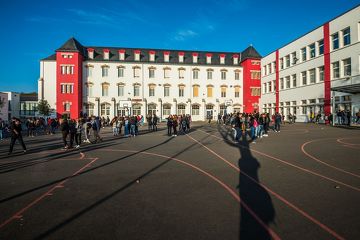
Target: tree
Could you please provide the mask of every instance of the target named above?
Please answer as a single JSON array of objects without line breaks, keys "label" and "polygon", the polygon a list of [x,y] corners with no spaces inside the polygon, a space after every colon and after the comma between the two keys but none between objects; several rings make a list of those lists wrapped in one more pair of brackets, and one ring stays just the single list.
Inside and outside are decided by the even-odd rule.
[{"label": "tree", "polygon": [[38,111],[40,115],[48,116],[50,112],[50,106],[48,102],[46,101],[48,100],[40,100],[38,104]]}]

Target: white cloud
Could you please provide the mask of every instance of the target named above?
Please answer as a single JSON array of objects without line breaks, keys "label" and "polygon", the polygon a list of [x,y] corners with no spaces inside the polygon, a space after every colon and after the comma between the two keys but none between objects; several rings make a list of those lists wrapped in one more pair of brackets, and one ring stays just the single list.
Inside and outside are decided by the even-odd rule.
[{"label": "white cloud", "polygon": [[184,41],[190,38],[194,37],[198,35],[199,34],[190,29],[186,29],[188,30],[180,30],[175,34],[174,39],[174,40],[179,41]]}]

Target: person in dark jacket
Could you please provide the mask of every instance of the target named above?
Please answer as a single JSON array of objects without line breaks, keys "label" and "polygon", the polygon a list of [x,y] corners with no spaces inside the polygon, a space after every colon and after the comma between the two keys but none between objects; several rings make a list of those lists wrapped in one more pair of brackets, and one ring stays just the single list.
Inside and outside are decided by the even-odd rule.
[{"label": "person in dark jacket", "polygon": [[22,135],[22,131],[21,122],[19,119],[15,118],[13,118],[11,124],[11,139],[9,152],[8,154],[10,155],[12,153],[14,145],[17,139],[22,146],[24,154],[25,152],[26,154],[26,147],[23,140]]},{"label": "person in dark jacket", "polygon": [[172,134],[173,119],[172,115],[169,115],[168,119],[167,117],[167,122],[168,136],[171,136]]},{"label": "person in dark jacket", "polygon": [[64,149],[68,149],[69,147],[67,143],[67,137],[69,133],[69,129],[70,130],[68,122],[66,118],[65,119],[61,119],[60,122],[61,122],[60,125],[60,130],[62,134],[62,138],[64,145]]},{"label": "person in dark jacket", "polygon": [[74,119],[73,119],[69,121],[69,126],[70,140],[70,144],[69,148],[73,148],[73,146],[75,138],[76,132],[77,132],[76,123]]}]

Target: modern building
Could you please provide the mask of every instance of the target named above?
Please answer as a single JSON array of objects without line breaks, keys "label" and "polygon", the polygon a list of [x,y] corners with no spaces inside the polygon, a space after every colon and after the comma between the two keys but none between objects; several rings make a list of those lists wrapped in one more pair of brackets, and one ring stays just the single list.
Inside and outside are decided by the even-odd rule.
[{"label": "modern building", "polygon": [[38,104],[38,94],[36,93],[21,93],[20,96],[20,103],[19,101],[20,107],[20,114],[19,112],[20,118],[25,118],[37,116],[38,112],[37,108]]},{"label": "modern building", "polygon": [[329,21],[262,58],[261,62],[262,70],[262,94],[260,102],[260,106],[261,110],[273,114],[278,111],[287,117],[289,113],[297,115],[297,121],[307,121],[308,117],[311,112],[316,113],[321,112],[323,116],[339,110],[351,110],[353,114],[359,110],[360,105],[360,5]]},{"label": "modern building", "polygon": [[19,118],[20,116],[20,93],[16,92],[3,92],[6,93],[8,96],[8,119],[9,121],[12,117],[16,117]]},{"label": "modern building", "polygon": [[104,116],[126,115],[133,114],[140,115],[155,114],[163,119],[170,114],[191,114],[194,120],[203,120],[209,115],[214,117],[225,112],[240,111],[251,112],[258,107],[260,92],[260,61],[261,57],[252,45],[240,53],[236,52],[214,52],[153,49],[120,48],[108,47],[84,46],[75,39],[71,38],[63,45],[54,54],[40,61],[40,77],[38,83],[39,99],[46,99],[52,108],[56,109],[57,115],[68,115],[73,119],[82,114]]}]

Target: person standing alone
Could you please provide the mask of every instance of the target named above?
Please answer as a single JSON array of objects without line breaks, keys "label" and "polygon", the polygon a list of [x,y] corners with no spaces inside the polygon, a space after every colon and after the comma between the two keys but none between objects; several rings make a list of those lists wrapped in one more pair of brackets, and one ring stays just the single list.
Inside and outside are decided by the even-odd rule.
[{"label": "person standing alone", "polygon": [[22,146],[24,154],[25,152],[26,154],[26,147],[23,140],[22,135],[22,131],[21,122],[19,119],[15,118],[13,118],[11,124],[11,138],[10,147],[8,155],[9,155],[12,153],[14,145],[17,139]]}]

